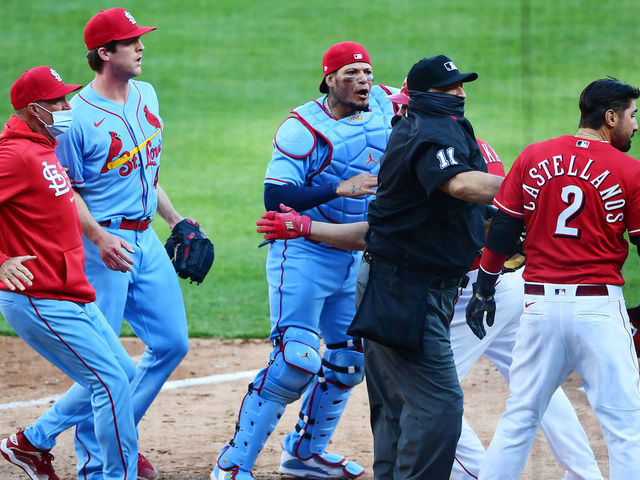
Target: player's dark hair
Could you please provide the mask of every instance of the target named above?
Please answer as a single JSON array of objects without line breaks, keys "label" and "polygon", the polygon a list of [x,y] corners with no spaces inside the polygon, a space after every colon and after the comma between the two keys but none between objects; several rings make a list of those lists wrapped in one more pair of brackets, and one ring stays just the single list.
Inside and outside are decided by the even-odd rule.
[{"label": "player's dark hair", "polygon": [[579,106],[581,113],[579,127],[584,127],[598,129],[605,123],[605,112],[610,109],[616,112],[621,112],[628,108],[632,100],[640,97],[640,90],[637,88],[622,82],[612,77],[592,81],[581,93],[579,101]]},{"label": "player's dark hair", "polygon": [[118,41],[114,40],[109,42],[104,45],[97,47],[88,51],[86,55],[89,65],[92,70],[99,73],[102,69],[104,62],[98,53],[99,49],[104,47],[107,51],[112,52],[116,51],[117,42]]}]

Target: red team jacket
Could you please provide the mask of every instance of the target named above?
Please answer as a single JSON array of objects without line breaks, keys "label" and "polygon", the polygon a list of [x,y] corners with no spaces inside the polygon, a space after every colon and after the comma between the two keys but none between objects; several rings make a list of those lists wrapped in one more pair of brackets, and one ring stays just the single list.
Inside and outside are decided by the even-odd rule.
[{"label": "red team jacket", "polygon": [[626,229],[632,237],[640,234],[640,162],[616,149],[608,143],[582,139],[568,135],[530,145],[519,155],[494,200],[494,205],[507,214],[524,220],[527,233],[524,248],[527,260],[524,279],[531,282],[566,284],[602,284],[623,285],[621,268],[628,254],[628,244],[623,235]]},{"label": "red team jacket", "polygon": [[[13,114],[0,134],[0,265],[9,257],[35,255],[39,258],[24,264],[34,274],[33,285],[22,292],[33,297],[88,303],[95,301],[95,291],[86,278],[84,271],[84,254],[81,225],[70,183],[54,152],[57,142],[52,143],[47,137],[31,131],[26,123]],[[0,281],[0,289],[7,290],[7,286]]]}]

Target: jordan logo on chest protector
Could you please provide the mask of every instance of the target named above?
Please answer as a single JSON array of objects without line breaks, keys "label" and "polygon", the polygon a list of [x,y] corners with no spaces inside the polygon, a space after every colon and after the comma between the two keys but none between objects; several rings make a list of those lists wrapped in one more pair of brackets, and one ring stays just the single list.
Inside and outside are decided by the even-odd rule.
[{"label": "jordan logo on chest protector", "polygon": [[45,180],[51,183],[47,188],[55,190],[55,196],[57,197],[62,195],[70,191],[70,184],[66,177],[62,174],[60,172],[55,164],[53,165],[48,164],[46,161],[42,161],[43,168],[42,173]]},{"label": "jordan logo on chest protector", "polygon": [[366,164],[367,168],[371,162],[372,163],[376,164],[379,162],[373,158],[372,153],[372,149],[370,149],[368,160]]}]

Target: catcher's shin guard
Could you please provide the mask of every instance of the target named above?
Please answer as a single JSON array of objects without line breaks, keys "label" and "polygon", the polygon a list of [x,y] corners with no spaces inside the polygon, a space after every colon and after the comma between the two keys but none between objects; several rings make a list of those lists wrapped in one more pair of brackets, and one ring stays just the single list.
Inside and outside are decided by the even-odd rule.
[{"label": "catcher's shin guard", "polygon": [[285,409],[286,404],[262,398],[250,385],[249,390],[243,401],[240,409],[238,422],[236,426],[236,430],[233,438],[220,454],[217,460],[217,466],[222,470],[228,471],[240,469],[246,471],[250,471],[269,436],[277,424]]},{"label": "catcher's shin guard", "polygon": [[358,344],[355,349],[341,345],[327,345],[323,361],[324,368],[315,381],[304,394],[303,403],[295,429],[284,438],[284,448],[290,453],[302,459],[308,459],[315,454],[323,454],[344,410],[352,388],[363,380],[363,356]]}]

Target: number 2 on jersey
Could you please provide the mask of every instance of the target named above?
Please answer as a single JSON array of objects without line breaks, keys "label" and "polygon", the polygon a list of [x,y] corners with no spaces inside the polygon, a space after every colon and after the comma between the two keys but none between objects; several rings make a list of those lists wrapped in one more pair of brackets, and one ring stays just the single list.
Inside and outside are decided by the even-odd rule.
[{"label": "number 2 on jersey", "polygon": [[585,200],[583,191],[577,185],[566,185],[561,192],[561,199],[567,206],[558,216],[556,225],[556,229],[554,233],[554,237],[566,237],[579,239],[581,235],[581,229],[569,226],[569,223],[577,217],[584,207]]}]

